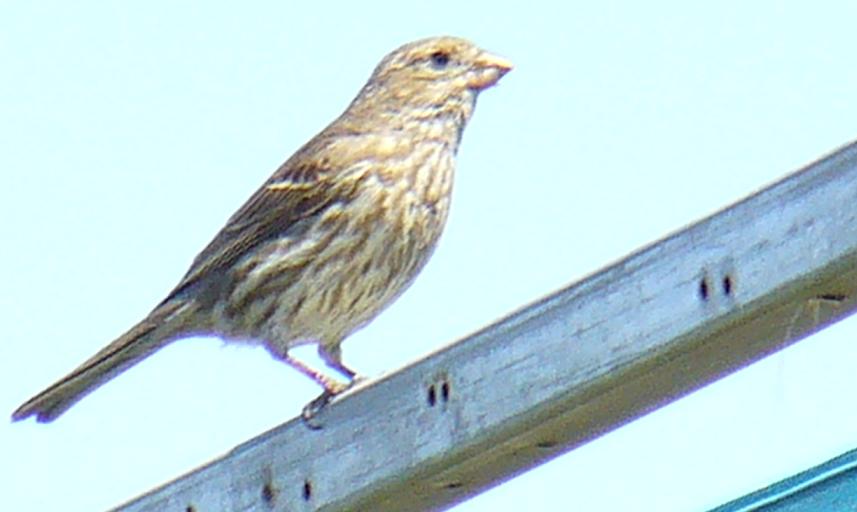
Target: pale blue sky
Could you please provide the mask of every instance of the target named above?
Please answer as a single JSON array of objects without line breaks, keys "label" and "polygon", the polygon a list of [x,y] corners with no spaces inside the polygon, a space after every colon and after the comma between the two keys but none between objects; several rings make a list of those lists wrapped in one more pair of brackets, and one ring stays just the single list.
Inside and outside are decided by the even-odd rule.
[{"label": "pale blue sky", "polygon": [[[818,3],[790,10],[780,2],[719,2],[703,8],[687,2],[606,3],[470,2],[316,4],[279,2],[224,5],[154,1],[128,6],[123,3],[6,1],[0,8],[0,164],[4,251],[0,252],[4,291],[0,296],[0,413],[9,414],[19,403],[63,375],[144,315],[181,277],[193,257],[272,170],[345,107],[383,55],[403,42],[439,33],[464,36],[517,64],[500,86],[484,93],[462,141],[452,214],[440,248],[415,285],[379,319],[345,343],[346,361],[368,375],[379,375],[459,337],[765,185],[857,136],[857,67],[855,63],[857,3]],[[456,510],[704,510],[857,446],[855,321],[847,321],[459,506]],[[96,510],[115,505],[224,453],[235,445],[296,415],[319,390],[305,378],[273,360],[261,349],[226,347],[211,338],[176,343],[104,387],[50,425],[0,423],[0,461],[8,510]]]}]

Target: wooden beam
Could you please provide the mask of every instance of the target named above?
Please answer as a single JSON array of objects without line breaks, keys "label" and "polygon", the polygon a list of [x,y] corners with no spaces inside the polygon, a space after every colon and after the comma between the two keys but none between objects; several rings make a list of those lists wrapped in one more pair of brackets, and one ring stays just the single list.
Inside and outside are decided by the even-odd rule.
[{"label": "wooden beam", "polygon": [[224,457],[116,509],[124,511],[321,510],[422,510],[448,507],[565,452],[777,350],[855,311],[857,300],[857,143],[843,148],[755,194],[517,312],[402,369],[346,393],[320,415],[321,430],[313,430],[295,419],[238,447]]}]

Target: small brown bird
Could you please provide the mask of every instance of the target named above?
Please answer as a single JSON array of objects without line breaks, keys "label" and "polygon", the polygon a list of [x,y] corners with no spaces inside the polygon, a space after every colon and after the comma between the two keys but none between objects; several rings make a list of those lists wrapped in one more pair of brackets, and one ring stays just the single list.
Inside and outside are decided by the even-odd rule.
[{"label": "small brown bird", "polygon": [[182,280],[148,316],[66,376],[22,405],[11,416],[16,421],[35,415],[39,422],[50,422],[91,391],[176,339],[194,335],[217,335],[228,341],[261,341],[273,355],[318,382],[326,391],[303,411],[307,417],[348,386],[330,378],[288,355],[291,347],[315,342],[325,363],[353,381],[357,375],[342,362],[340,345],[348,335],[367,324],[410,285],[431,255],[445,223],[449,207],[455,157],[464,128],[473,113],[478,93],[494,84],[511,69],[510,63],[458,37],[435,37],[406,44],[385,57],[344,113],[296,152],[250,198],[197,257]]}]

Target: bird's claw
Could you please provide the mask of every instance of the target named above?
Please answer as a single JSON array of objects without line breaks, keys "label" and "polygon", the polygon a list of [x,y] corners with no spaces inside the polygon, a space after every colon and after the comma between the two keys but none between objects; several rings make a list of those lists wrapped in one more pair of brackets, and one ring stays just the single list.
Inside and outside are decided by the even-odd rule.
[{"label": "bird's claw", "polygon": [[305,424],[312,430],[318,430],[322,428],[322,424],[317,421],[317,416],[325,407],[330,401],[335,394],[326,389],[319,396],[304,406],[301,416]]},{"label": "bird's claw", "polygon": [[317,416],[329,403],[333,397],[341,393],[350,387],[352,383],[346,384],[331,380],[324,383],[324,391],[316,398],[304,406],[301,416],[306,425],[313,430],[318,430],[323,427],[317,420]]},{"label": "bird's claw", "polygon": [[322,429],[322,424],[318,422],[317,416],[323,411],[333,398],[356,385],[366,381],[367,377],[356,375],[348,384],[341,383],[337,381],[329,381],[325,383],[324,390],[320,395],[304,406],[301,415],[304,422],[310,429],[317,430]]}]

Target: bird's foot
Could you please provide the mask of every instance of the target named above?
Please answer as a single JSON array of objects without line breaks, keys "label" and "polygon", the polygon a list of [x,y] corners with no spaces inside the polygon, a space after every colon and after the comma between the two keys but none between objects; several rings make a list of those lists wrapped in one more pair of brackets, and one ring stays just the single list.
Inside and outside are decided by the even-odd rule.
[{"label": "bird's foot", "polygon": [[304,406],[301,416],[305,424],[312,430],[318,430],[322,428],[322,424],[318,420],[317,416],[326,406],[335,395],[327,390],[325,390],[322,394]]},{"label": "bird's foot", "polygon": [[353,379],[347,384],[332,380],[326,380],[323,385],[325,389],[319,396],[310,402],[303,408],[301,416],[305,424],[310,428],[314,430],[318,430],[322,428],[322,424],[318,420],[317,416],[322,412],[334,397],[360,383],[365,382],[367,378],[356,374]]}]

